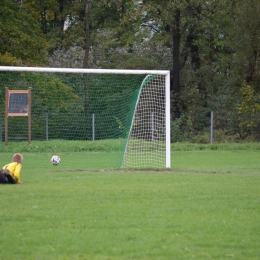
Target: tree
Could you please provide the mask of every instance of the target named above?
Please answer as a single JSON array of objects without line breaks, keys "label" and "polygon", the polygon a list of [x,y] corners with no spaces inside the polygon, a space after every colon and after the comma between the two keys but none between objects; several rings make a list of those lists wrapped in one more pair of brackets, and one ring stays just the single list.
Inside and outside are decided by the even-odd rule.
[{"label": "tree", "polygon": [[[260,90],[259,82],[259,14],[259,1],[233,0],[185,0],[181,1],[155,0],[132,1],[120,0],[97,1],[63,0],[44,0],[40,1],[24,0],[20,11],[18,1],[12,5],[5,0],[3,6],[10,6],[10,10],[31,16],[31,21],[38,19],[34,26],[41,29],[44,38],[38,38],[43,44],[48,43],[46,49],[49,54],[48,62],[51,66],[74,67],[144,69],[171,69],[171,89],[172,115],[173,119],[181,117],[180,122],[180,127],[187,125],[197,131],[203,131],[204,124],[208,119],[204,116],[210,111],[221,111],[223,115],[219,122],[227,122],[227,115],[239,108],[239,119],[233,120],[233,125],[242,125],[249,112],[248,107],[258,108],[257,103]],[[6,29],[0,42],[4,43],[8,39],[12,48],[3,43],[0,47],[0,53],[10,65],[17,63],[16,53],[22,53],[20,56],[29,54],[13,47],[19,42],[13,43],[11,35],[20,30],[21,26],[15,26],[11,29],[13,23],[1,15],[0,21],[6,21],[1,27]],[[246,104],[248,92],[250,95],[250,107]],[[255,113],[253,126],[257,125],[257,115]],[[10,15],[11,20],[15,21],[14,16]],[[1,14],[6,13],[1,9]],[[85,87],[87,92],[87,83]]]},{"label": "tree", "polygon": [[259,15],[260,9],[260,2],[254,0],[249,3],[244,0],[239,0],[234,6],[234,18],[230,35],[229,46],[233,51],[232,60],[233,64],[232,69],[233,73],[237,76],[236,84],[235,86],[240,96],[240,101],[238,104],[238,110],[241,118],[240,125],[244,136],[249,135],[256,135],[259,139],[259,129],[260,125],[259,121],[260,107],[260,69],[258,65],[260,61],[260,44],[259,40],[260,36],[260,19]]},{"label": "tree", "polygon": [[37,18],[22,2],[18,1],[13,1],[3,0],[0,4],[0,35],[1,33],[0,42],[0,63],[3,65],[17,65],[24,64],[28,66],[37,65],[45,65],[46,49],[46,43],[44,38],[41,32]]}]

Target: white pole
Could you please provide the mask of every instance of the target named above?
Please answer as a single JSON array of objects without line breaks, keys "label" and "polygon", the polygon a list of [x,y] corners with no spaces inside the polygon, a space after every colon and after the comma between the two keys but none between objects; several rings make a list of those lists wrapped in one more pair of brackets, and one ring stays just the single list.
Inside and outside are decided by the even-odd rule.
[{"label": "white pole", "polygon": [[54,72],[67,73],[91,73],[100,74],[104,73],[115,74],[149,74],[168,75],[166,74],[170,72],[169,71],[163,70],[126,70],[120,69],[122,70],[110,69],[88,69],[68,68],[57,68],[37,67],[25,67],[5,66],[0,66],[0,71],[14,71],[41,72],[51,72],[56,73]]},{"label": "white pole", "polygon": [[166,168],[171,168],[171,146],[170,127],[171,126],[170,119],[170,73],[169,71],[166,75],[165,79],[166,83],[165,94],[165,107],[166,125]]}]

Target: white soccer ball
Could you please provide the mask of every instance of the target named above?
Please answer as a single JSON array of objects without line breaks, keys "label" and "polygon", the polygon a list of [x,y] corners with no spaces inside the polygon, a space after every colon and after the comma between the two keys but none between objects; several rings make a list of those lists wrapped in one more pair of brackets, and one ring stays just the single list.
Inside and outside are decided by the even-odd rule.
[{"label": "white soccer ball", "polygon": [[50,159],[52,165],[57,166],[61,161],[60,157],[57,155],[55,155],[51,157],[51,161]]}]

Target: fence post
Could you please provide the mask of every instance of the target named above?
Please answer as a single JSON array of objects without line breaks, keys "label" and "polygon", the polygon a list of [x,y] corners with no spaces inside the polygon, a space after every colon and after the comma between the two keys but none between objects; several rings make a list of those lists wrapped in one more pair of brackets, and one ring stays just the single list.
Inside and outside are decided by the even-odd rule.
[{"label": "fence post", "polygon": [[211,121],[210,126],[210,144],[213,144],[213,129],[214,115],[212,110],[211,112],[211,116],[210,117]]},{"label": "fence post", "polygon": [[2,116],[0,116],[0,142],[2,142]]},{"label": "fence post", "polygon": [[153,142],[154,138],[154,114],[152,111],[151,116],[151,135],[152,133],[151,139]]},{"label": "fence post", "polygon": [[92,139],[94,142],[95,138],[95,115],[93,112],[92,117]]},{"label": "fence post", "polygon": [[47,142],[49,138],[48,137],[48,113],[45,113],[46,121],[46,140]]}]

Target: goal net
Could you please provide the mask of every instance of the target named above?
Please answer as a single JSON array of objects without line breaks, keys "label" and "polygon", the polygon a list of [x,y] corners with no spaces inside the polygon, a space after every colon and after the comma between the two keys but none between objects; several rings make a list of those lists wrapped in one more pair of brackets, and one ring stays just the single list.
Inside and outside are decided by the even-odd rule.
[{"label": "goal net", "polygon": [[[170,168],[170,104],[169,71],[114,70],[90,69],[73,69],[18,67],[0,67],[0,143],[2,152],[12,152],[12,147],[16,147],[23,154],[28,154],[28,158],[41,161],[42,167],[51,167],[49,160],[52,155],[56,154],[61,157],[61,163],[58,168],[69,170],[131,168]],[[24,101],[21,95],[10,95],[8,91],[20,90],[24,91],[30,89],[30,103],[29,114],[19,114]],[[14,114],[10,113],[10,106],[18,111]]]}]

